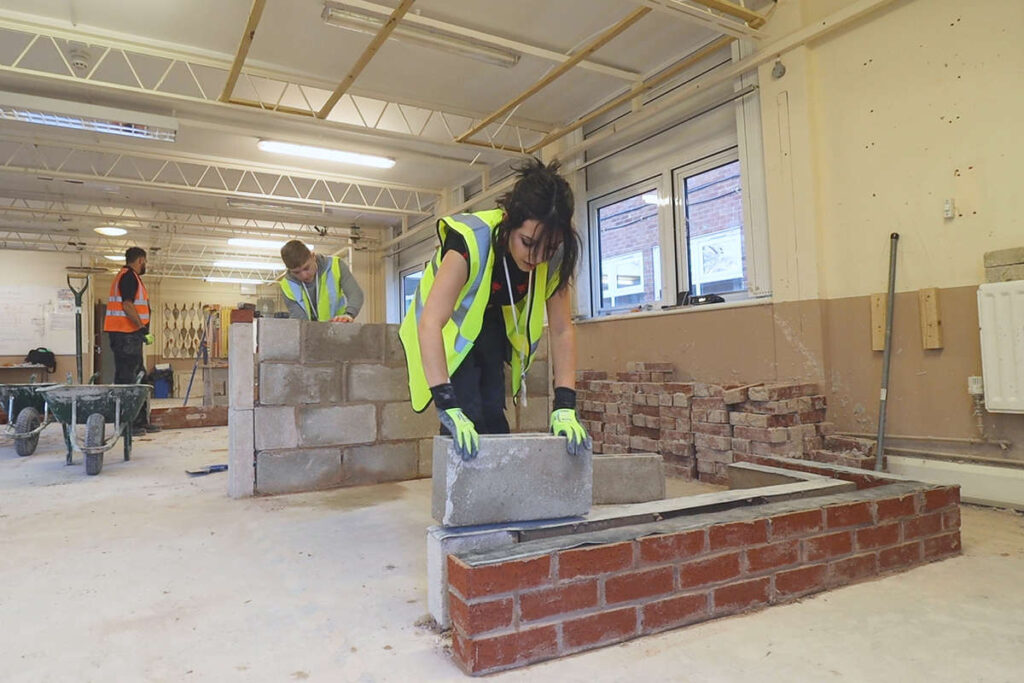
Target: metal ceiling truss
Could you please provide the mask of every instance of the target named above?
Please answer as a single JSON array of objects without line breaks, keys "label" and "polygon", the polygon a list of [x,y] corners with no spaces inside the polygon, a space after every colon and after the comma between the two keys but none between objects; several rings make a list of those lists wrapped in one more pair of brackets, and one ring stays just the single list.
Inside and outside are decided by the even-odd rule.
[{"label": "metal ceiling truss", "polygon": [[251,200],[263,200],[309,208],[335,208],[384,214],[418,216],[426,214],[440,195],[438,191],[363,181],[343,180],[339,177],[276,171],[271,167],[205,161],[204,157],[164,153],[153,153],[82,143],[36,141],[14,137],[0,137],[0,170],[39,176],[122,185],[147,189],[178,191]]},{"label": "metal ceiling truss", "polygon": [[[0,16],[0,41],[18,47],[0,60],[0,70],[56,81],[86,83],[103,89],[152,95],[174,101],[202,103],[218,107],[242,106],[289,118],[297,115],[314,119],[331,96],[336,84],[268,69],[241,67],[229,101],[219,101],[232,73],[232,61],[214,56],[202,56],[166,48],[158,48],[94,33],[66,30]],[[391,137],[428,141],[462,147],[456,141],[483,116],[478,113],[440,109],[424,103],[413,103],[345,92],[323,123],[337,131],[384,134]],[[473,143],[499,151],[519,153],[546,133],[545,125],[510,121],[488,128],[488,143]],[[83,69],[76,69],[68,55],[73,48],[90,50],[95,60]]]},{"label": "metal ceiling truss", "polygon": [[644,6],[701,24],[716,31],[733,37],[758,40],[760,36],[758,30],[766,21],[766,16],[726,0],[639,0]]}]

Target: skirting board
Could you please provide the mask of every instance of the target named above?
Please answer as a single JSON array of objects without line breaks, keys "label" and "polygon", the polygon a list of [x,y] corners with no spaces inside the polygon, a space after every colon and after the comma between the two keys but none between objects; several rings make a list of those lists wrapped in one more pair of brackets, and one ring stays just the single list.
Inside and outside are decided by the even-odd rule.
[{"label": "skirting board", "polygon": [[1024,470],[1020,469],[962,463],[957,463],[902,456],[896,456],[889,454],[887,460],[889,473],[901,475],[919,481],[938,484],[959,484],[961,488],[961,501],[1024,510]]}]

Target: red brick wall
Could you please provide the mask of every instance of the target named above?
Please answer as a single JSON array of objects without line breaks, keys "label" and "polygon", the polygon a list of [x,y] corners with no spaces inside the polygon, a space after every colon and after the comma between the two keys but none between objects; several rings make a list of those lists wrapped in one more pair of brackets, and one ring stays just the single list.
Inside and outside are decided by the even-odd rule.
[{"label": "red brick wall", "polygon": [[476,566],[455,556],[448,556],[449,595],[453,627],[453,657],[467,673],[480,674],[517,667],[702,621],[797,599],[802,596],[959,554],[960,550],[959,488],[921,485],[919,491],[901,491],[888,497],[866,494],[864,500],[845,501],[747,520],[710,524],[706,527],[626,541],[550,552],[527,558]]}]

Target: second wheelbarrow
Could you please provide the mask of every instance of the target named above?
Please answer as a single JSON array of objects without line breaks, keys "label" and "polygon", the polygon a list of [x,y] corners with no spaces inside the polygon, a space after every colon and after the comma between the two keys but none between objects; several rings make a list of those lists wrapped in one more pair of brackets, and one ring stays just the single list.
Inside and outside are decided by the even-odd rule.
[{"label": "second wheelbarrow", "polygon": [[[98,475],[102,469],[104,453],[114,447],[123,436],[124,461],[130,460],[132,443],[131,424],[150,397],[152,386],[138,384],[117,385],[56,385],[40,391],[47,399],[50,411],[66,428],[67,464],[72,464],[72,451],[76,450],[84,454],[87,475]],[[85,424],[85,441],[81,444],[75,429],[76,424]],[[105,426],[113,423],[113,431],[110,441],[105,438]]]},{"label": "second wheelbarrow", "polygon": [[39,391],[56,385],[52,383],[34,384],[0,384],[0,404],[8,416],[8,424],[4,430],[4,435],[13,438],[16,454],[23,457],[31,455],[35,452],[41,432],[53,421],[48,413],[46,397]]}]

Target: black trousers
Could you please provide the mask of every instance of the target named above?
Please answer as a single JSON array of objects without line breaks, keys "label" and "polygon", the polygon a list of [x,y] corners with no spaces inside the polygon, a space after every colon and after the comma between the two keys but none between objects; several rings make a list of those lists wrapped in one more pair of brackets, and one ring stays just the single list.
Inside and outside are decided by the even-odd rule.
[{"label": "black trousers", "polygon": [[[143,352],[144,334],[141,330],[133,333],[108,332],[111,349],[114,357],[115,372],[114,377],[115,384],[136,384],[138,372],[144,370]],[[145,425],[148,421],[149,407],[147,401],[140,410],[133,423],[137,426]]]},{"label": "black trousers", "polygon": [[[471,420],[480,434],[505,434],[511,432],[505,414],[505,382],[504,367],[509,351],[509,345],[500,308],[496,307],[487,311],[481,331],[468,356],[451,376],[451,380],[459,406],[467,417]],[[447,431],[442,425],[441,434],[448,435]]]}]

